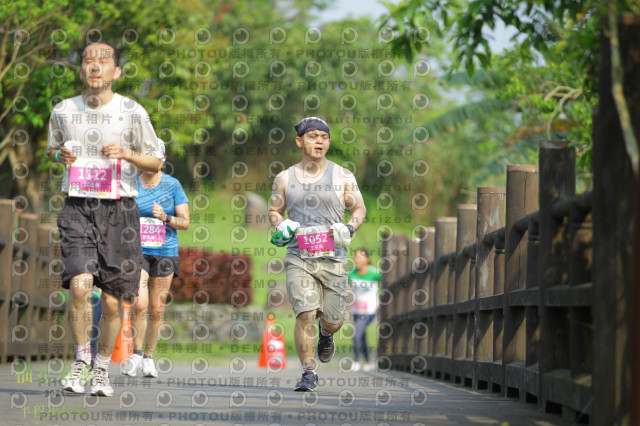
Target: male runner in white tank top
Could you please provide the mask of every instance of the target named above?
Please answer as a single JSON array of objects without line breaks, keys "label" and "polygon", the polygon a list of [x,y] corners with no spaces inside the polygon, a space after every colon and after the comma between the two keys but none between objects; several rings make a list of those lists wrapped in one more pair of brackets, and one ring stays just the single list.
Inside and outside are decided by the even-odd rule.
[{"label": "male runner in white tank top", "polygon": [[[296,144],[302,151],[302,161],[279,174],[274,180],[270,202],[269,217],[271,223],[289,243],[285,259],[287,290],[296,318],[294,337],[296,347],[303,369],[302,379],[295,386],[296,391],[314,391],[318,381],[315,359],[316,345],[319,360],[325,363],[331,360],[335,351],[333,336],[342,326],[345,316],[346,297],[348,292],[346,249],[354,232],[363,224],[366,213],[366,207],[354,176],[350,171],[328,160],[326,156],[330,143],[330,130],[326,122],[316,117],[307,117],[296,125]],[[343,224],[345,207],[350,209],[351,216],[347,224]],[[314,323],[320,317],[317,346]],[[285,210],[289,218],[285,219]]]}]

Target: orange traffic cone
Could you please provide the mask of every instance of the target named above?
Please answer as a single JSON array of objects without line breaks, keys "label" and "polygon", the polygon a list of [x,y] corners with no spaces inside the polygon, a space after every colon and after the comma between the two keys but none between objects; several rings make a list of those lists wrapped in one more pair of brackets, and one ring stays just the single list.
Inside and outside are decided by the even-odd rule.
[{"label": "orange traffic cone", "polygon": [[282,369],[286,367],[286,345],[282,334],[277,331],[275,325],[275,314],[268,314],[266,320],[266,328],[263,334],[262,342],[259,355],[258,364],[259,367],[267,367],[270,369]]},{"label": "orange traffic cone", "polygon": [[123,304],[123,319],[121,328],[112,356],[111,360],[124,365],[133,353],[133,345],[131,318],[131,310],[129,302],[125,301]]}]

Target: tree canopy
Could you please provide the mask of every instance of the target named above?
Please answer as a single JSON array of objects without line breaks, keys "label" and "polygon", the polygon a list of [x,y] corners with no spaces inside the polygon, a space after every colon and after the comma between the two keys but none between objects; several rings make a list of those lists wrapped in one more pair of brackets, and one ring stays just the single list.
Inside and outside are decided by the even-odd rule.
[{"label": "tree canopy", "polygon": [[[83,90],[77,74],[80,50],[87,42],[103,39],[121,47],[123,76],[115,85],[117,92],[137,99],[149,112],[159,137],[168,144],[169,168],[193,193],[219,190],[267,193],[274,174],[298,160],[292,126],[303,116],[318,115],[330,121],[333,141],[328,157],[355,172],[368,204],[396,217],[407,217],[414,222],[427,222],[439,215],[451,213],[457,203],[473,201],[476,185],[501,183],[506,163],[535,162],[539,138],[574,140],[581,151],[581,172],[588,177],[591,133],[591,109],[597,100],[593,91],[599,19],[605,5],[595,1],[403,1],[387,5],[390,14],[378,25],[367,19],[348,19],[337,22],[317,22],[315,12],[330,5],[331,1],[297,0],[260,2],[212,0],[86,2],[82,0],[20,0],[2,8],[0,15],[0,78],[3,108],[0,118],[0,175],[13,178],[4,195],[23,196],[37,206],[58,190],[59,170],[44,157],[47,121],[53,104]],[[504,52],[490,52],[487,31],[501,21],[517,30],[516,43]],[[633,8],[632,2],[624,1],[621,7]]]},{"label": "tree canopy", "polygon": [[[429,123],[429,127],[437,127],[443,122],[453,123],[447,129],[458,128],[466,124],[468,119],[481,119],[497,110],[513,112],[507,119],[514,125],[507,138],[507,146],[519,142],[524,146],[540,138],[573,140],[578,148],[578,172],[585,176],[589,176],[591,159],[592,108],[599,102],[596,88],[600,26],[605,19],[626,11],[638,13],[640,8],[635,1],[562,0],[558,1],[537,0],[515,1],[491,0],[450,1],[430,0],[425,1],[407,0],[396,3],[386,3],[388,13],[381,26],[381,30],[386,32],[396,54],[410,61],[419,56],[429,48],[434,38],[445,38],[450,42],[451,61],[443,65],[450,81],[464,81],[457,71],[461,70],[469,76],[465,83],[476,89],[482,99],[480,109],[474,104],[463,105],[457,110],[446,113]],[[512,47],[502,52],[493,52],[490,47],[490,33],[499,23],[515,31]],[[537,150],[531,148],[529,158],[533,163]],[[582,182],[583,189],[589,186],[588,179]]]}]

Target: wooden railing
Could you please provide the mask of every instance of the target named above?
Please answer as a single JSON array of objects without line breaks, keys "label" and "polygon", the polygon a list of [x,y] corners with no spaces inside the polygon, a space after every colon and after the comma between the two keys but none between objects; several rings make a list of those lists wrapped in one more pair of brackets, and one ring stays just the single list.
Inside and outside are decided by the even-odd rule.
[{"label": "wooden railing", "polygon": [[540,143],[540,166],[516,165],[507,167],[506,188],[484,187],[477,188],[477,204],[459,204],[456,217],[441,217],[436,219],[434,228],[422,228],[418,236],[410,240],[405,235],[387,235],[383,244],[379,367],[403,370],[480,389],[486,389],[525,401],[537,403],[547,411],[558,411],[579,421],[587,421],[592,412],[593,323],[591,309],[593,301],[591,277],[592,255],[591,192],[575,196],[575,149],[566,142],[547,142]]},{"label": "wooden railing", "polygon": [[1,199],[0,204],[0,362],[10,362],[19,358],[31,361],[55,358],[71,359],[75,353],[72,337],[65,329],[64,324],[66,307],[65,296],[61,288],[61,274],[63,266],[60,260],[56,229],[46,224],[40,224],[41,215],[21,213],[14,200]]},{"label": "wooden railing", "polygon": [[[601,35],[599,77],[599,105],[593,110],[593,191],[575,196],[575,150],[566,142],[544,142],[540,144],[539,169],[534,166],[508,166],[506,188],[477,188],[477,205],[459,205],[456,217],[437,219],[434,228],[423,227],[415,238],[389,234],[383,243],[383,281],[378,368],[394,368],[488,390],[536,404],[544,411],[559,411],[567,418],[596,425],[640,424],[640,182],[631,132],[640,140],[640,36],[640,17],[628,14],[618,17],[620,64],[612,65],[611,31],[604,20]],[[619,72],[617,85],[622,83],[628,119],[619,117],[620,102],[614,101],[612,68]]]}]

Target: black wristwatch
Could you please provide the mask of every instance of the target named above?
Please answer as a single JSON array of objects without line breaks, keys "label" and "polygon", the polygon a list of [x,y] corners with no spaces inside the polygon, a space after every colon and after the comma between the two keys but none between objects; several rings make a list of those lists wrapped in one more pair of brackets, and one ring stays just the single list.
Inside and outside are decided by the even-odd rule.
[{"label": "black wristwatch", "polygon": [[350,237],[351,235],[352,237],[355,232],[355,230],[353,226],[349,224],[346,225],[346,226],[348,229],[350,233]]}]

